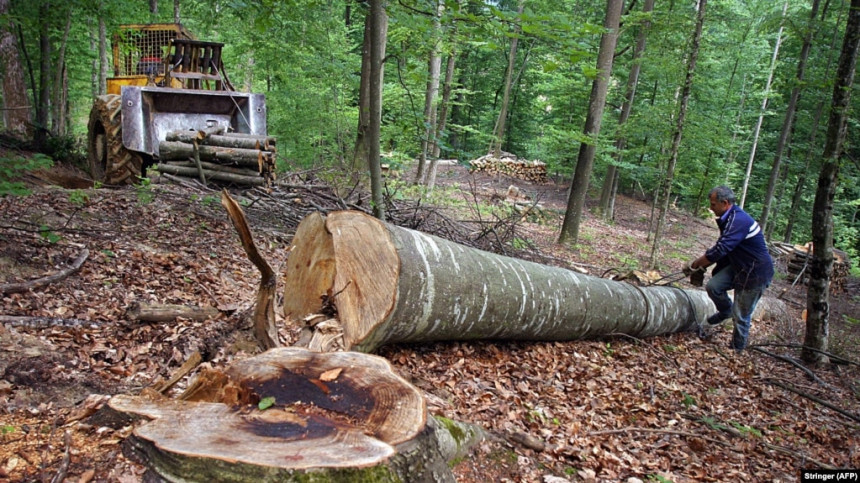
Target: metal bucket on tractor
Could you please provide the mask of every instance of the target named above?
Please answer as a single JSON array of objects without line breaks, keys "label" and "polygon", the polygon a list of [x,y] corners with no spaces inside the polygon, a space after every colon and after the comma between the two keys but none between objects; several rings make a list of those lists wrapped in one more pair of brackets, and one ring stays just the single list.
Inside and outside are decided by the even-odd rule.
[{"label": "metal bucket on tractor", "polygon": [[159,145],[170,131],[201,130],[222,127],[228,132],[265,136],[267,132],[265,95],[236,92],[225,73],[221,56],[223,43],[197,41],[179,24],[149,24],[145,25],[124,25],[112,38],[113,76],[107,79],[107,94],[97,97],[91,110],[88,128],[88,162],[92,178],[109,185],[132,184],[145,174],[145,169],[159,159]]}]

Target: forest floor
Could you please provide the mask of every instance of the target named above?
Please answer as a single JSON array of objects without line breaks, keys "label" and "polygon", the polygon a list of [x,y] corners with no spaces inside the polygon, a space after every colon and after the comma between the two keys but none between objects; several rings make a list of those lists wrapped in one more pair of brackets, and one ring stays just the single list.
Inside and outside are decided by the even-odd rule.
[{"label": "forest floor", "polygon": [[[248,324],[260,276],[248,259],[215,193],[170,184],[114,189],[68,189],[37,182],[30,197],[0,197],[0,285],[24,282],[64,269],[87,248],[89,255],[80,270],[64,279],[26,292],[0,296],[0,386],[0,481],[140,481],[145,468],[123,456],[120,444],[131,428],[113,429],[92,424],[85,418],[105,399],[97,395],[134,394],[172,375],[195,350],[214,368],[258,352]],[[433,395],[433,413],[482,426],[498,439],[483,442],[453,468],[458,481],[787,481],[796,481],[802,468],[860,468],[860,367],[855,363],[809,368],[814,379],[790,363],[752,349],[737,355],[728,349],[730,321],[705,340],[689,332],[641,340],[629,337],[570,342],[452,342],[384,347],[378,352],[417,387]],[[556,245],[568,187],[553,183],[535,185],[510,179],[473,175],[457,165],[440,172],[438,196],[501,204],[510,185],[517,185],[528,199],[541,202],[543,215],[518,224],[515,238],[557,265],[584,268],[597,277],[646,267],[652,245],[646,240],[650,209],[648,203],[619,196],[616,220],[610,224],[589,213],[584,219],[577,249]],[[753,322],[751,344],[800,344],[805,329],[800,316],[806,290],[785,277],[784,261],[776,260],[780,274],[767,295],[782,295],[787,309]],[[716,239],[717,230],[711,221],[672,211],[658,261],[664,275],[678,271]],[[831,351],[855,362],[860,354],[860,304],[856,279],[831,299]],[[277,271],[285,266],[295,214],[258,211],[246,209],[260,252]],[[136,322],[127,310],[140,302],[216,306],[223,315],[206,321]],[[794,348],[765,345],[760,348],[793,359],[800,353]],[[296,329],[282,326],[279,334],[287,346],[295,340]],[[512,441],[519,432],[541,442],[527,447]],[[307,203],[297,196],[295,206],[308,209]]]}]

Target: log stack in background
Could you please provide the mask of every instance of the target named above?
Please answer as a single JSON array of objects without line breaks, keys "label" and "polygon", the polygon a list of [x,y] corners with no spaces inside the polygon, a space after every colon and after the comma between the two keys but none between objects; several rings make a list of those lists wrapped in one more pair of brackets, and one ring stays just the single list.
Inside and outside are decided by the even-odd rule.
[{"label": "log stack in background", "polygon": [[535,160],[531,161],[519,158],[514,154],[503,152],[500,158],[496,158],[491,153],[471,161],[470,162],[471,167],[470,172],[484,172],[491,175],[501,174],[537,183],[542,183],[547,181],[547,170],[546,165],[543,161]]},{"label": "log stack in background", "polygon": [[[809,276],[809,266],[812,256],[812,242],[802,245],[795,245],[787,243],[777,242],[773,242],[770,246],[772,256],[785,260],[787,272],[791,281],[794,282],[798,280],[804,284],[808,284]],[[834,290],[841,290],[849,274],[849,260],[845,252],[834,248],[834,255],[833,272],[831,276],[831,282]]]},{"label": "log stack in background", "polygon": [[160,162],[157,166],[159,172],[201,180],[201,173],[206,182],[210,181],[243,186],[259,186],[270,187],[276,179],[276,142],[274,137],[235,133],[225,133],[223,127],[210,130],[196,131],[174,131],[169,133],[159,145]]}]

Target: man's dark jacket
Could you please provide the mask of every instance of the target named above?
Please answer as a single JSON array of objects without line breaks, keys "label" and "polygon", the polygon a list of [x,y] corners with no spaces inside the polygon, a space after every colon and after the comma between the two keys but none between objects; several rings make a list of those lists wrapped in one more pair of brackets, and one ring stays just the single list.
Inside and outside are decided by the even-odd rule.
[{"label": "man's dark jacket", "polygon": [[727,266],[733,266],[735,273],[733,284],[733,289],[745,289],[770,285],[774,272],[773,263],[768,251],[764,237],[757,222],[738,206],[733,204],[729,209],[725,216],[717,219],[717,223],[721,234],[715,245],[706,251],[707,260],[716,261],[716,265],[712,273],[716,274]]}]

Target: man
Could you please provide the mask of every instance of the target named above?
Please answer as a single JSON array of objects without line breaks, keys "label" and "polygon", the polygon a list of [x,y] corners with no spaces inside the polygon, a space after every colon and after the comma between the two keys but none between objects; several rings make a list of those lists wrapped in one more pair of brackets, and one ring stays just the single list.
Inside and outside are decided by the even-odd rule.
[{"label": "man", "polygon": [[[725,186],[718,186],[709,192],[710,209],[716,215],[720,236],[714,246],[708,249],[705,254],[692,262],[688,268],[690,272],[701,271],[712,264],[716,264],[706,288],[708,294],[716,306],[718,312],[708,317],[707,323],[711,325],[716,325],[731,317],[735,323],[730,347],[739,352],[747,346],[752,314],[764,290],[770,285],[774,272],[773,263],[768,251],[764,237],[757,222],[735,204],[735,196],[731,189]],[[734,288],[734,303],[726,292]]]}]

